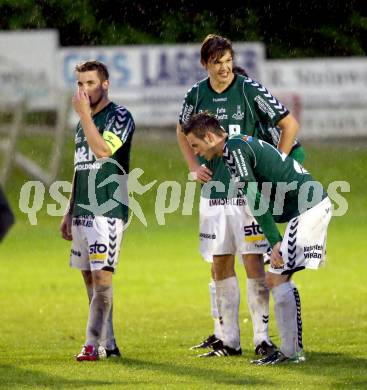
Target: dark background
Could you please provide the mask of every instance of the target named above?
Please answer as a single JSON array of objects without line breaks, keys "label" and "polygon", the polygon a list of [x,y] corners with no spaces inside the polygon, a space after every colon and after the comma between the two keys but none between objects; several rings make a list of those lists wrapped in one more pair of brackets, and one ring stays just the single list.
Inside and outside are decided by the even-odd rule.
[{"label": "dark background", "polygon": [[234,41],[260,41],[266,44],[267,58],[285,58],[339,56],[365,56],[367,49],[367,3],[362,0],[336,1],[321,0],[279,1],[248,0],[238,1],[222,1],[219,6],[207,1],[157,0],[144,1],[82,0],[50,0],[46,1],[24,0],[0,0],[0,30],[47,28],[59,29],[60,35],[61,46],[97,45],[113,45],[163,43],[201,42],[208,33],[215,33],[223,35]]}]

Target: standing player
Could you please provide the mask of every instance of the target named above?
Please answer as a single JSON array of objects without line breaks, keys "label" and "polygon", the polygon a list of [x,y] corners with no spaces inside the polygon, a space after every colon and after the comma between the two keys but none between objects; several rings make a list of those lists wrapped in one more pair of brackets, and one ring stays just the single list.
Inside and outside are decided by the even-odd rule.
[{"label": "standing player", "polygon": [[247,76],[233,73],[233,65],[234,53],[231,42],[227,39],[216,35],[208,35],[203,42],[201,49],[201,62],[208,73],[208,77],[194,85],[186,95],[177,127],[177,135],[180,148],[191,172],[195,172],[199,181],[205,184],[202,189],[200,204],[200,248],[202,256],[207,260],[212,262],[212,281],[209,285],[212,314],[214,321],[214,334],[193,348],[213,347],[213,351],[203,356],[224,356],[240,353],[240,339],[238,321],[238,314],[240,295],[234,264],[234,257],[237,253],[242,255],[247,277],[247,299],[253,325],[255,353],[259,355],[267,355],[275,349],[268,336],[269,302],[269,291],[265,284],[265,273],[262,255],[268,250],[268,244],[261,230],[247,207],[245,198],[239,198],[231,194],[230,176],[221,159],[215,158],[209,162],[201,158],[196,158],[182,131],[182,125],[188,121],[193,114],[204,111],[213,113],[228,134],[248,134],[267,141],[286,154],[298,155],[302,159],[303,149],[295,139],[299,127],[297,122],[287,109],[260,84]]},{"label": "standing player", "polygon": [[[282,153],[266,142],[249,136],[236,135],[229,138],[216,118],[206,113],[200,113],[191,118],[184,127],[184,131],[194,152],[208,160],[218,157],[223,160],[237,185],[238,190],[246,195],[250,207],[272,248],[270,261],[271,265],[266,275],[266,281],[272,293],[275,303],[275,314],[281,341],[280,349],[268,356],[252,362],[259,365],[277,364],[287,361],[299,362],[304,361],[302,338],[302,325],[299,294],[297,288],[290,280],[293,273],[306,268],[317,269],[324,262],[326,247],[326,234],[331,215],[331,203],[320,183],[315,181],[309,173],[295,160]],[[275,223],[288,222],[283,239]],[[271,188],[264,192],[263,183],[271,184]]]},{"label": "standing player", "polygon": [[[105,185],[101,182],[115,175],[123,175],[128,173],[131,142],[135,126],[131,114],[123,107],[108,100],[109,74],[105,65],[98,61],[89,61],[76,66],[77,88],[73,101],[74,109],[81,119],[76,129],[75,144],[75,172],[73,182],[73,189],[68,210],[61,223],[61,232],[64,239],[73,241],[71,251],[70,266],[81,270],[85,283],[89,299],[89,314],[86,332],[86,342],[80,354],[75,358],[79,361],[94,361],[101,357],[120,356],[120,352],[116,344],[112,323],[112,276],[117,266],[119,251],[128,212],[126,204],[117,204],[111,199],[118,189],[127,200],[127,189],[114,182]],[[103,209],[102,205],[108,205],[107,201],[112,201],[113,206]],[[97,202],[94,208],[89,207],[93,202],[94,198]]]}]

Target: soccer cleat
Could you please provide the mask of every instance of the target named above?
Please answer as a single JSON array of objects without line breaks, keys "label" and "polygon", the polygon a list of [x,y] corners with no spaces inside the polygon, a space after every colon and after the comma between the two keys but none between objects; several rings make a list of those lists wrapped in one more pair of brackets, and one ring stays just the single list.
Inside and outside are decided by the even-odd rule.
[{"label": "soccer cleat", "polygon": [[300,363],[305,361],[306,359],[303,351],[302,350],[290,357],[285,356],[281,351],[276,351],[272,354],[264,358],[256,360],[252,360],[251,363],[258,365],[275,365],[283,363]]},{"label": "soccer cleat", "polygon": [[197,356],[200,357],[217,357],[234,356],[238,356],[242,354],[242,352],[241,348],[237,349],[232,348],[223,344],[222,341],[218,340],[214,345],[212,345],[213,350],[209,352],[199,355]]},{"label": "soccer cleat", "polygon": [[76,356],[76,360],[79,361],[95,361],[99,359],[98,351],[95,349],[93,345],[85,345],[84,347],[83,345],[82,351]]},{"label": "soccer cleat", "polygon": [[220,341],[214,334],[209,336],[207,338],[197,345],[191,347],[190,349],[193,350],[203,348],[211,348],[213,344],[219,341]]},{"label": "soccer cleat", "polygon": [[276,351],[276,345],[270,341],[269,342],[265,340],[260,343],[260,344],[256,346],[255,351],[255,355],[262,356],[268,356],[272,354]]},{"label": "soccer cleat", "polygon": [[120,358],[121,356],[121,354],[118,347],[116,345],[116,348],[112,349],[107,349],[104,347],[100,345],[98,348],[98,351],[99,359],[110,358]]}]

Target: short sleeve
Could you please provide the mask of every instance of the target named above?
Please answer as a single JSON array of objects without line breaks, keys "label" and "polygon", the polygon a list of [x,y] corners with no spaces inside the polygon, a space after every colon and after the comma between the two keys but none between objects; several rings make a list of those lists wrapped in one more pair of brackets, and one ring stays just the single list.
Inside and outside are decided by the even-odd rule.
[{"label": "short sleeve", "polygon": [[179,122],[181,125],[187,122],[190,117],[195,113],[196,99],[198,89],[198,85],[196,83],[186,94],[182,104],[182,108],[179,117]]},{"label": "short sleeve", "polygon": [[127,139],[131,136],[135,128],[135,124],[133,118],[131,114],[125,107],[121,106],[117,106],[114,112],[109,120],[105,130],[105,132],[110,132],[117,136],[124,144]]},{"label": "short sleeve", "polygon": [[277,99],[264,87],[256,81],[248,77],[244,77],[244,90],[247,99],[249,99],[250,103],[255,109],[259,117],[265,121],[270,123],[274,126],[283,118],[289,114],[289,110]]}]

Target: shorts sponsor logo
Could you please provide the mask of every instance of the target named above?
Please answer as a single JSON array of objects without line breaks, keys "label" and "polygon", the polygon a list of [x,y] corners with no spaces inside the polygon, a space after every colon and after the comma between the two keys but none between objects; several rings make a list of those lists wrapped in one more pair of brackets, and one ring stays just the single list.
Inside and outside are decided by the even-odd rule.
[{"label": "shorts sponsor logo", "polygon": [[199,237],[202,239],[216,239],[216,234],[201,233],[200,232]]},{"label": "shorts sponsor logo", "polygon": [[90,254],[89,256],[89,259],[92,261],[96,260],[100,260],[101,262],[105,262],[103,261],[106,260],[107,256],[107,254],[103,254],[98,253],[94,254]]},{"label": "shorts sponsor logo", "polygon": [[104,264],[104,260],[91,260],[91,264],[95,265],[96,264]]},{"label": "shorts sponsor logo", "polygon": [[79,251],[77,251],[73,249],[71,249],[71,254],[78,257],[81,257],[81,252]]},{"label": "shorts sponsor logo", "polygon": [[74,218],[72,222],[73,226],[77,226],[92,227],[93,225],[93,219],[89,218]]},{"label": "shorts sponsor logo", "polygon": [[322,259],[323,249],[323,245],[314,245],[310,246],[306,246],[302,249],[304,250],[304,255],[305,259],[313,258]]},{"label": "shorts sponsor logo", "polygon": [[[257,248],[263,248],[268,247],[268,244],[266,243],[262,243],[258,244],[260,243],[255,242],[254,246]],[[260,239],[262,240],[265,238]]]},{"label": "shorts sponsor logo", "polygon": [[230,198],[232,199],[224,198],[220,198],[216,199],[210,199],[209,201],[209,205],[210,207],[215,206],[229,205],[240,206],[245,206],[247,203],[245,198]]},{"label": "shorts sponsor logo", "polygon": [[[260,226],[254,222],[251,223],[253,224],[244,226],[245,239],[244,237],[245,242],[250,242],[261,241],[265,239],[265,237],[262,230]],[[266,245],[267,244],[263,245],[266,246]]]},{"label": "shorts sponsor logo", "polygon": [[96,240],[95,243],[89,246],[89,253],[90,255],[97,254],[103,254],[107,252],[107,246],[103,244],[99,243]]}]

